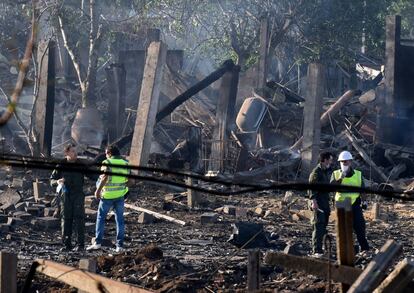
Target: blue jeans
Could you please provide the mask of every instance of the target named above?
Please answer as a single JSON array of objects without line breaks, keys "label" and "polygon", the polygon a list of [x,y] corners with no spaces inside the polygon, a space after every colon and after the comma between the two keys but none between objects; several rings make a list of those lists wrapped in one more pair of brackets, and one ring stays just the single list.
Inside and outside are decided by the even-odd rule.
[{"label": "blue jeans", "polygon": [[100,199],[97,216],[96,229],[96,243],[101,244],[103,239],[104,233],[105,220],[108,213],[111,207],[113,207],[115,213],[116,227],[116,247],[123,247],[124,237],[124,231],[125,229],[123,212],[124,214],[124,197],[114,199]]}]

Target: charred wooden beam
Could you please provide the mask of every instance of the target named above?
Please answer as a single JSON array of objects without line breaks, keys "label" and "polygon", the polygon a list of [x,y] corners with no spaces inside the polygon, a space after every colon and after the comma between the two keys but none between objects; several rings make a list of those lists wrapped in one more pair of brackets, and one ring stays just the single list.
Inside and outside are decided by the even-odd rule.
[{"label": "charred wooden beam", "polygon": [[110,292],[125,292],[146,293],[150,293],[151,291],[109,279],[94,273],[78,269],[51,261],[47,260],[39,259],[35,261],[40,265],[37,266],[36,271],[54,279],[55,280],[60,281],[78,289],[91,293]]},{"label": "charred wooden beam", "polygon": [[374,291],[374,293],[392,293],[409,292],[407,286],[414,278],[414,262],[411,260],[405,259],[398,263],[398,264],[392,272],[388,276]]},{"label": "charred wooden beam", "polygon": [[125,118],[125,106],[126,72],[123,64],[114,63],[109,66],[106,70],[106,74],[108,83],[108,91],[111,99],[110,104],[108,108],[108,120],[111,123],[108,123],[108,127],[109,143],[114,142],[122,133],[123,126]]},{"label": "charred wooden beam", "polygon": [[391,264],[394,259],[402,252],[402,246],[393,240],[388,240],[383,246],[380,251],[375,257],[368,265],[351,287],[347,292],[350,293],[355,293],[372,292],[379,285],[386,275],[386,271]]},{"label": "charred wooden beam", "polygon": [[193,86],[185,91],[185,92],[178,96],[172,101],[159,111],[156,117],[156,122],[160,121],[173,112],[177,107],[196,94],[223,76],[227,72],[235,66],[233,60],[226,60],[221,67]]},{"label": "charred wooden beam", "polygon": [[38,65],[39,66],[38,73],[39,82],[37,95],[34,106],[34,125],[33,130],[39,144],[39,149],[35,150],[35,155],[39,156],[41,154],[50,157],[52,144],[54,110],[55,96],[55,43],[52,41],[43,41],[39,42],[37,55]]}]

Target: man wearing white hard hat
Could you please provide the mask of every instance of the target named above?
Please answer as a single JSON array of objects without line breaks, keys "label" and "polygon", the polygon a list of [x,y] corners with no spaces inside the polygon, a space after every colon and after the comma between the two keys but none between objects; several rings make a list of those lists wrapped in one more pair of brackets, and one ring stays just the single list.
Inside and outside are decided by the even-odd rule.
[{"label": "man wearing white hard hat", "polygon": [[[343,201],[348,197],[351,201],[352,205],[353,221],[353,228],[360,246],[360,251],[369,251],[369,245],[366,236],[365,221],[363,215],[362,206],[361,208],[362,202],[360,193],[354,192],[336,192],[335,197],[335,202],[339,202]],[[343,185],[360,187],[364,187],[363,177],[361,171],[352,168],[352,164],[353,158],[351,153],[347,151],[344,151],[339,154],[338,160],[340,163],[340,169],[334,171],[331,177],[331,183],[335,183]]]}]

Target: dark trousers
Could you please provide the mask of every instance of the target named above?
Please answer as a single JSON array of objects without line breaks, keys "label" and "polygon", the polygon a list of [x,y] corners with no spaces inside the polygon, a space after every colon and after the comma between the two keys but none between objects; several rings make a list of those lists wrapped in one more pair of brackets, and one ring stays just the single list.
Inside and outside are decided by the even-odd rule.
[{"label": "dark trousers", "polygon": [[84,246],[85,230],[85,211],[84,204],[85,198],[83,194],[79,194],[73,195],[69,194],[65,194],[62,196],[61,207],[61,218],[62,236],[63,242],[66,247],[71,247],[72,243],[71,242],[73,227],[73,225],[77,234],[77,245]]},{"label": "dark trousers", "polygon": [[312,252],[315,253],[323,253],[323,238],[327,233],[327,227],[329,220],[330,211],[328,210],[324,210],[323,212],[319,211],[314,211],[314,216],[312,220],[313,227],[312,240]]},{"label": "dark trousers", "polygon": [[359,197],[353,205],[352,204],[353,222],[353,229],[356,235],[360,247],[360,251],[369,250],[369,246],[368,242],[366,238],[366,224],[364,219],[363,212],[361,206],[361,200]]}]

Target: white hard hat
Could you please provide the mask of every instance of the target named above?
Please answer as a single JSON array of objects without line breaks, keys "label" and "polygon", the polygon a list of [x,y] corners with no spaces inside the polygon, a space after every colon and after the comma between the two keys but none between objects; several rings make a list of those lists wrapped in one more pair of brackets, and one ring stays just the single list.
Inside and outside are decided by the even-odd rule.
[{"label": "white hard hat", "polygon": [[342,161],[353,160],[352,154],[348,151],[344,151],[340,153],[338,159],[338,161]]}]

